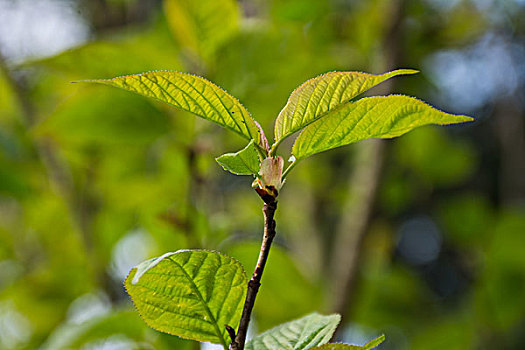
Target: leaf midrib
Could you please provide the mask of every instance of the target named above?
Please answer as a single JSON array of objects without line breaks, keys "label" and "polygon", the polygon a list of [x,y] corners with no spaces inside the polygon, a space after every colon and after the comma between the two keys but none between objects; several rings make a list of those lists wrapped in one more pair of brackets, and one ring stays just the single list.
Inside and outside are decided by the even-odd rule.
[{"label": "leaf midrib", "polygon": [[[227,129],[234,132],[239,135],[248,140],[252,140],[249,136],[243,133],[242,129],[237,129],[226,123],[224,119],[217,110],[210,100],[205,97],[197,90],[196,91],[204,100],[210,104],[224,124],[220,124]],[[214,122],[214,121],[209,119],[204,113],[200,113],[184,108],[180,105],[178,106],[171,102],[169,102],[153,95],[154,96],[145,96],[156,100],[173,106],[198,116],[206,120]],[[93,80],[93,82],[97,82],[102,83],[113,85],[117,81],[121,81],[126,85],[131,86],[125,82],[125,79],[119,80],[115,80],[120,78],[140,76],[147,76],[144,74],[140,75],[133,75],[125,76],[109,79]],[[183,90],[179,89],[179,90],[195,101],[193,97]],[[135,89],[133,90],[129,90],[141,95],[145,95]],[[184,81],[191,86],[185,79],[181,79]],[[202,108],[199,103],[200,110],[203,112]],[[235,125],[239,125],[234,121]],[[243,115],[243,119],[247,120],[246,119]],[[148,76],[147,79],[151,81]],[[170,97],[173,98],[170,93]],[[246,129],[249,130],[248,126]],[[151,91],[151,88],[148,89]],[[228,113],[231,116],[232,115]]]},{"label": "leaf midrib", "polygon": [[[325,324],[325,325],[318,327],[315,331],[311,333],[307,336],[303,336],[303,334],[300,335],[298,342],[294,345],[294,350],[300,350],[305,349],[305,347],[310,345],[315,346],[318,344],[311,344],[319,334],[325,330],[326,328],[330,326],[329,324]],[[307,330],[307,328],[305,325],[303,332]]]},{"label": "leaf midrib", "polygon": [[[181,77],[181,81],[182,79],[186,84],[192,88],[194,92],[203,98],[213,109],[217,114],[217,115],[222,121],[225,126],[229,126],[229,125],[224,118],[224,117],[219,111],[217,107],[213,104],[211,100],[204,95],[204,92],[199,91],[196,87],[187,80],[185,78]],[[211,90],[217,98],[230,117],[234,124],[238,127],[238,133],[242,133],[242,129],[236,121],[231,115],[231,114],[222,102],[221,98],[216,93],[215,89],[211,88]],[[237,129],[234,128],[230,126],[233,130],[237,130]],[[204,85],[204,89],[203,91],[207,88]],[[251,138],[251,133],[250,136]]]},{"label": "leaf midrib", "polygon": [[360,95],[362,93],[360,93],[343,102],[336,107],[332,109],[329,109],[325,112],[319,115],[318,117],[314,118],[308,122],[301,126],[290,130],[287,135],[284,136],[280,139],[274,142],[274,143],[271,148],[276,148],[282,141],[294,133],[300,130],[303,130],[310,125],[315,122],[331,113],[335,113],[336,112],[340,109],[348,105],[349,104],[354,103],[353,99]]},{"label": "leaf midrib", "polygon": [[210,319],[214,323],[212,323],[221,342],[221,345],[227,350],[228,346],[225,342],[216,320],[204,299],[190,275],[186,271],[181,264],[174,260],[170,257],[167,258],[182,270],[185,276],[189,281],[192,288],[197,295],[204,306],[204,308]]},{"label": "leaf midrib", "polygon": [[[382,80],[379,82],[374,82],[372,86],[362,91],[357,93],[353,96],[342,102],[336,107],[332,109],[328,108],[327,111],[319,115],[315,118],[305,124],[295,128],[290,129],[286,135],[282,134],[280,139],[276,140],[272,146],[273,150],[277,148],[282,141],[294,133],[302,129],[304,130],[307,126],[333,112],[337,112],[341,108],[351,103],[355,102],[354,99],[367,91],[391,78],[395,77],[399,75],[404,75],[409,73],[391,74],[397,71],[396,70],[379,75],[372,75],[374,80]],[[292,93],[293,95],[296,91],[300,91],[306,83],[306,82]],[[347,73],[345,72],[333,72],[336,73]],[[330,81],[330,84],[333,80],[334,76]],[[304,118],[303,115],[301,122]],[[294,110],[295,113],[295,107]]]},{"label": "leaf midrib", "polygon": [[[360,92],[349,98],[345,101],[340,103],[339,105],[332,109],[328,108],[325,112],[320,114],[305,124],[301,124],[304,119],[304,114],[301,118],[301,122],[299,127],[291,128],[287,134],[283,134],[280,139],[275,141],[274,145],[277,146],[285,139],[289,136],[298,131],[305,128],[309,125],[318,120],[322,118],[328,114],[337,110],[342,106],[352,102],[352,100],[368,90]],[[307,108],[310,103],[313,91],[308,100],[307,106],[305,109],[305,113],[307,110]],[[328,85],[334,81],[332,80],[338,76],[335,74],[331,79]],[[292,116],[295,115],[296,108],[295,107]],[[314,92],[315,90],[319,82],[318,81],[314,88]],[[344,72],[336,72],[339,73],[346,73]],[[323,95],[324,98],[324,92]]]},{"label": "leaf midrib", "polygon": [[[333,112],[335,115],[340,109],[354,103],[356,102],[349,101],[340,105],[324,114],[323,116]],[[292,154],[296,157],[296,161],[302,160],[303,159],[309,156],[310,155],[304,155],[301,157],[295,154]],[[313,141],[313,137],[310,137],[307,148],[306,149],[307,151],[310,147]],[[315,121],[317,121],[322,118],[320,117],[305,126],[303,130],[304,132],[304,129]],[[337,125],[334,129],[334,130],[341,124],[344,119],[341,119],[337,124]],[[315,130],[314,134],[318,131],[316,130]],[[295,147],[295,143],[294,141],[294,145]],[[333,135],[333,130],[332,133]]]}]

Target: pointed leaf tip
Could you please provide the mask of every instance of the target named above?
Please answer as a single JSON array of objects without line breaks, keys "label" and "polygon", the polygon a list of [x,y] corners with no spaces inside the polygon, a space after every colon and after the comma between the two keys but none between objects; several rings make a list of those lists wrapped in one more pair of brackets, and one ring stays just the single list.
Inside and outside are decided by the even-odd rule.
[{"label": "pointed leaf tip", "polygon": [[83,80],[82,82],[104,84],[130,91],[161,101],[215,123],[240,135],[249,140],[254,139],[257,145],[263,146],[265,139],[255,121],[243,105],[234,97],[218,86],[204,78],[192,74],[173,71],[153,71],[145,73],[121,76],[110,79]]},{"label": "pointed leaf tip", "polygon": [[365,350],[373,349],[385,341],[385,335],[382,335],[368,342],[363,346]]},{"label": "pointed leaf tip", "polygon": [[385,340],[385,336],[381,334],[381,336],[368,342],[362,346],[354,345],[339,343],[334,343],[326,344],[310,349],[313,350],[368,350],[373,349],[379,345]]},{"label": "pointed leaf tip", "polygon": [[417,127],[430,124],[446,125],[473,121],[473,118],[462,115],[455,115],[443,112],[415,98],[402,95],[391,95],[387,96],[378,96],[363,98],[355,102],[349,103],[310,125],[303,130],[295,141],[292,152],[297,159],[303,159],[314,154],[362,140],[373,138],[391,138],[400,136]]},{"label": "pointed leaf tip", "polygon": [[391,73],[395,73],[394,72],[401,74],[408,75],[415,74],[419,74],[420,72],[419,70],[407,68],[402,68],[404,69],[397,69],[393,71],[389,72]]},{"label": "pointed leaf tip", "polygon": [[399,69],[379,75],[360,72],[329,72],[309,80],[304,83],[294,90],[290,96],[285,106],[279,114],[275,123],[275,141],[274,145],[278,145],[281,141],[295,132],[322,118],[332,111],[347,103],[355,97],[375,86],[393,77],[400,75],[405,75],[418,73],[418,70],[408,69]]}]

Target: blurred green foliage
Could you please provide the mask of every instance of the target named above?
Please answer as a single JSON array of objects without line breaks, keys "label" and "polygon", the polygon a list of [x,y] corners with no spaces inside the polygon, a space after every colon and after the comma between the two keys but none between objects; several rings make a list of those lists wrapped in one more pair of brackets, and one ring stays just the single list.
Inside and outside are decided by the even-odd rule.
[{"label": "blurred green foliage", "polygon": [[[93,24],[91,42],[48,58],[3,62],[0,74],[0,349],[100,349],[110,345],[133,349],[196,349],[196,344],[150,330],[138,317],[121,286],[126,273],[141,260],[184,248],[219,249],[240,260],[249,272],[255,263],[262,226],[260,200],[250,187],[250,179],[225,173],[213,159],[221,154],[243,148],[243,140],[209,123],[150,100],[110,88],[68,83],[87,78],[104,78],[158,69],[171,69],[203,75],[238,98],[268,130],[294,87],[312,77],[330,70],[359,70],[382,74],[387,58],[384,39],[388,34],[393,0],[176,1],[155,2],[139,21],[132,17],[112,26],[100,25],[112,13],[131,13],[140,0],[104,1],[107,13],[85,0],[82,15]],[[522,88],[506,94],[496,94],[477,104],[478,109],[453,111],[476,116],[480,120],[473,125],[440,129],[428,126],[386,144],[386,153],[377,200],[362,244],[355,288],[340,336],[349,341],[366,340],[383,333],[387,339],[380,349],[522,349],[525,345],[525,256],[521,251],[525,243],[523,144],[524,97]],[[345,213],[342,209],[354,197],[349,178],[360,164],[355,160],[359,144],[305,160],[294,170],[280,198],[277,216],[277,245],[271,254],[255,310],[255,326],[258,332],[313,311],[331,312],[330,260],[334,233]],[[464,52],[488,35],[494,35],[517,55],[524,50],[524,1],[406,1],[400,21],[400,66],[420,69],[422,75],[402,78],[394,91],[417,95],[445,110],[454,105],[432,73],[431,57],[440,52]],[[409,227],[421,227],[414,242]],[[516,77],[523,88],[524,65]],[[482,75],[487,85],[491,82],[489,69]]]}]

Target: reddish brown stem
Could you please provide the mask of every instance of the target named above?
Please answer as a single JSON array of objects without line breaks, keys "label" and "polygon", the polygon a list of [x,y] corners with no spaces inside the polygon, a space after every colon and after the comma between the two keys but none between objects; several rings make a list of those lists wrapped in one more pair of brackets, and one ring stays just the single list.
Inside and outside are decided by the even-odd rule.
[{"label": "reddish brown stem", "polygon": [[245,343],[248,327],[258,291],[261,284],[261,279],[270,250],[272,242],[276,233],[275,229],[276,225],[274,218],[274,214],[277,207],[277,202],[273,200],[274,201],[268,201],[263,205],[264,223],[264,232],[258,261],[251,279],[248,283],[248,288],[243,311],[239,327],[235,338],[230,347],[231,350],[243,350]]}]

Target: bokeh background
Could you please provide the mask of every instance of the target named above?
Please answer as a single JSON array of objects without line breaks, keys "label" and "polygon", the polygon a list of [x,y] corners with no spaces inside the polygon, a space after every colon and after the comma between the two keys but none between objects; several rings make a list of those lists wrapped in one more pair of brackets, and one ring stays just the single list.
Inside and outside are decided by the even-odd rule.
[{"label": "bokeh background", "polygon": [[[387,339],[380,349],[525,349],[525,1],[521,0],[241,0],[0,0],[0,349],[198,349],[201,345],[152,331],[138,318],[121,285],[130,268],[145,259],[183,248],[215,248],[241,260],[250,274],[256,260],[262,225],[261,201],[250,186],[251,179],[225,173],[213,158],[243,148],[245,141],[212,124],[140,96],[107,87],[69,83],[78,79],[103,78],[158,69],[178,70],[204,75],[240,99],[271,136],[272,123],[292,90],[305,80],[330,70],[356,70],[380,73],[398,67],[419,69],[419,75],[396,78],[371,92],[377,94],[393,92],[417,96],[446,111],[475,116],[477,122],[451,127],[423,127],[395,140],[362,142],[315,156],[296,167],[280,195],[277,223],[278,236],[256,305],[254,329],[259,332],[312,311],[341,313],[344,317],[337,339],[359,344],[383,333]],[[280,148],[285,157],[289,156],[290,142]]]}]

